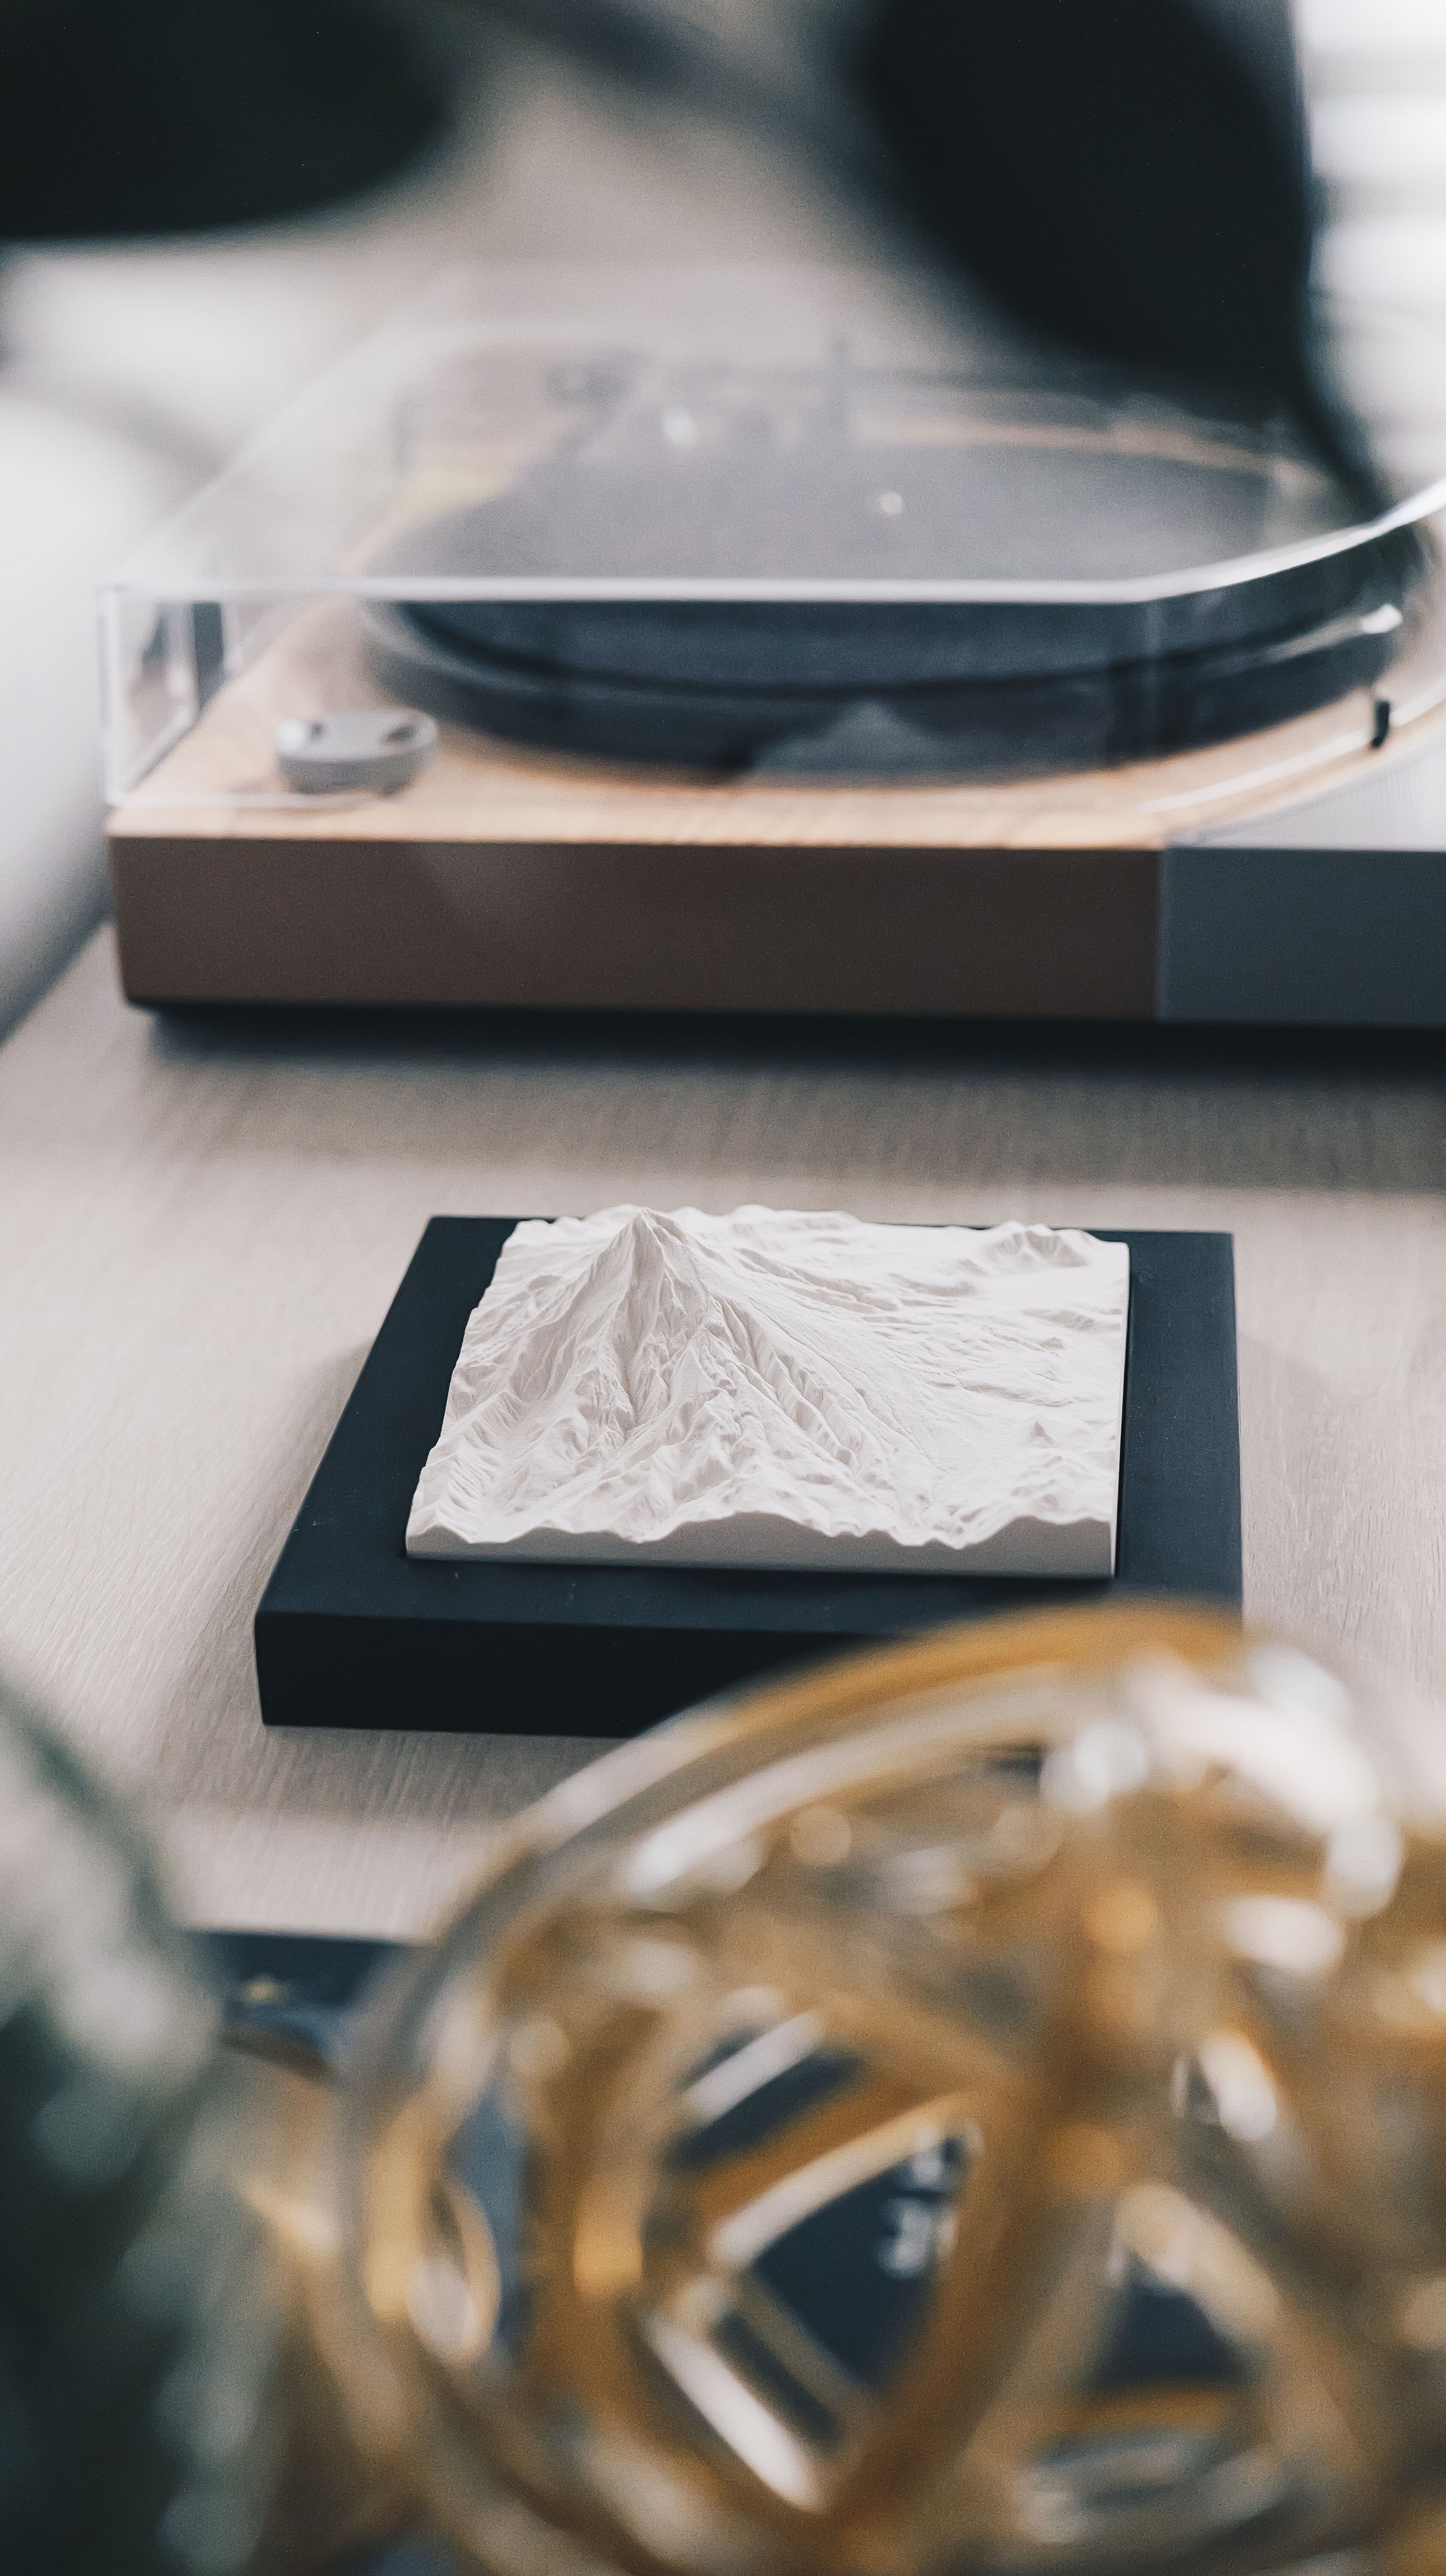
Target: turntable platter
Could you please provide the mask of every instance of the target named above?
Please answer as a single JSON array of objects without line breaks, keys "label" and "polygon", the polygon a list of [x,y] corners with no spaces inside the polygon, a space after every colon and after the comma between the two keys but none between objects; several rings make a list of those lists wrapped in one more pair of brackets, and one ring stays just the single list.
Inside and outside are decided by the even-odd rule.
[{"label": "turntable platter", "polygon": [[1409,529],[1351,530],[1348,498],[1316,461],[1259,425],[1207,422],[1160,400],[1119,403],[827,368],[793,378],[701,370],[629,387],[604,425],[494,494],[408,529],[395,558],[423,594],[372,610],[373,653],[389,688],[431,711],[530,741],[601,756],[733,767],[784,756],[828,770],[1070,766],[1172,750],[1289,717],[1379,677],[1391,659],[1426,559]]}]

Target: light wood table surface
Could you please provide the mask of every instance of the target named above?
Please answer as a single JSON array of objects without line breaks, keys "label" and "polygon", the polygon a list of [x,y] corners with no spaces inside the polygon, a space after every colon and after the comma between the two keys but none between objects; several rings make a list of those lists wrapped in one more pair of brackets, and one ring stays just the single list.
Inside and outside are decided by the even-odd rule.
[{"label": "light wood table surface", "polygon": [[72,1740],[139,1801],[168,1845],[180,1904],[196,1921],[410,1934],[425,1927],[465,1884],[490,1826],[596,1749],[588,1742],[359,1733],[267,1734],[258,1717],[249,1625],[261,1587],[425,1221],[434,1213],[576,1213],[614,1202],[842,1206],[865,1218],[1229,1228],[1238,1248],[1247,1609],[1360,1650],[1446,1697],[1446,1051],[1432,1041],[739,1024],[152,1020],[120,1002],[105,931],[0,1051],[0,1664],[51,1707]]}]

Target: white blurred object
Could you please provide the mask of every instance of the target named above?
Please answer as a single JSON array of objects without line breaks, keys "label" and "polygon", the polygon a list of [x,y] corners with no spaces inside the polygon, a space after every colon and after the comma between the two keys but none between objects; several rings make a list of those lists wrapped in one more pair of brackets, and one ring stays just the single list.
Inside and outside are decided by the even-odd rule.
[{"label": "white blurred object", "polygon": [[[1316,281],[1359,318],[1348,331],[1341,383],[1348,399],[1368,419],[1376,455],[1388,470],[1409,478],[1421,461],[1435,455],[1446,406],[1446,0],[1294,0],[1312,149],[1325,212],[1316,257]],[[1413,317],[1420,326],[1414,342],[1381,326],[1390,311]]]},{"label": "white blurred object", "polygon": [[1446,21],[1439,0],[1295,0],[1299,38],[1306,53],[1331,51],[1369,59],[1384,54],[1431,50],[1446,54]]},{"label": "white blurred object", "polygon": [[1316,170],[1324,191],[1326,216],[1317,266],[1321,283],[1335,293],[1446,317],[1446,9],[1441,0],[1297,0],[1297,16]]},{"label": "white blurred object", "polygon": [[113,561],[180,497],[186,479],[178,468],[102,428],[0,389],[0,1031],[8,1027],[58,970],[104,907],[105,894],[99,737],[95,588]]},{"label": "white blurred object", "polygon": [[1446,314],[1446,216],[1413,218],[1378,216],[1337,223],[1326,236],[1319,263],[1320,278],[1329,289],[1351,298],[1369,298],[1383,277],[1389,281],[1392,302]]},{"label": "white blurred object", "polygon": [[1325,98],[1317,103],[1310,122],[1317,174],[1331,186],[1369,185],[1380,187],[1446,190],[1446,86],[1437,94],[1386,96],[1371,94]]}]

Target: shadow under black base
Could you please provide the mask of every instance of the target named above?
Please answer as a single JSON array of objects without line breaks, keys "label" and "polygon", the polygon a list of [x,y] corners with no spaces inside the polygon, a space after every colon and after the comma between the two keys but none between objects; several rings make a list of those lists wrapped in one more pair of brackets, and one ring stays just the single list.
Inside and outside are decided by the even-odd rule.
[{"label": "shadow under black base", "polygon": [[1130,1247],[1131,1285],[1117,1566],[1113,1580],[1087,1583],[961,1575],[826,1574],[529,1563],[412,1561],[405,1555],[405,1527],[419,1471],[438,1434],[463,1330],[518,1219],[436,1218],[428,1225],[264,1593],[254,1624],[262,1713],[268,1725],[615,1737],[629,1734],[762,1672],[966,1617],[1124,1592],[1174,1593],[1240,1606],[1241,1552],[1233,1245],[1225,1234],[1109,1233]]}]

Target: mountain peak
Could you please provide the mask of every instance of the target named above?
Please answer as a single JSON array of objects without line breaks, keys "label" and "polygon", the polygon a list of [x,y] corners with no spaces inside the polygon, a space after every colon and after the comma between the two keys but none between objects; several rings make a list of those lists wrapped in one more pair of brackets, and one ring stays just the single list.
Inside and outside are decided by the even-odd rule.
[{"label": "mountain peak", "polygon": [[1113,1561],[1128,1273],[1125,1248],[1022,1224],[987,1230],[871,1226],[845,1216],[741,1208],[728,1217],[623,1205],[590,1218],[518,1226],[466,1331],[439,1439],[421,1475],[406,1536],[410,1554],[761,1565],[1107,1573]]}]

